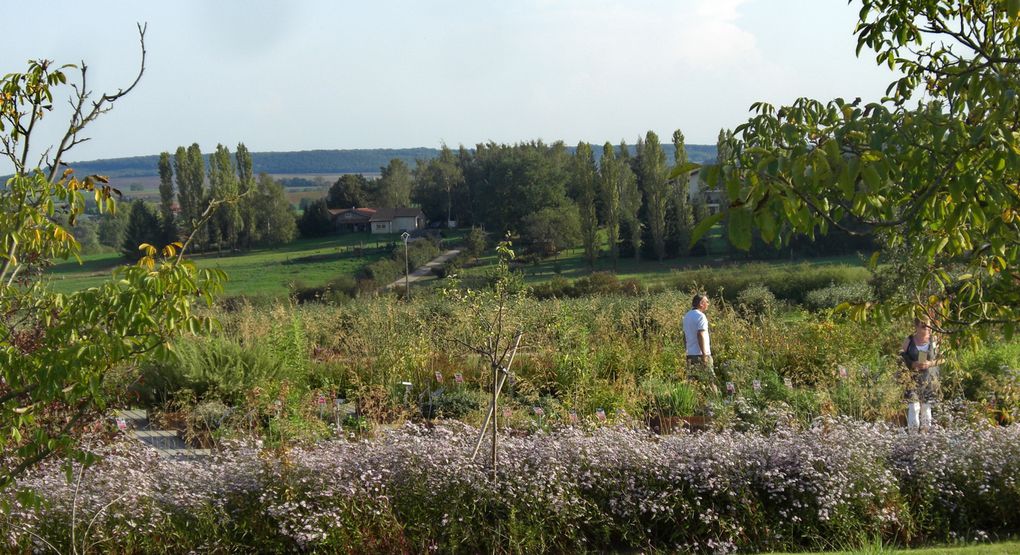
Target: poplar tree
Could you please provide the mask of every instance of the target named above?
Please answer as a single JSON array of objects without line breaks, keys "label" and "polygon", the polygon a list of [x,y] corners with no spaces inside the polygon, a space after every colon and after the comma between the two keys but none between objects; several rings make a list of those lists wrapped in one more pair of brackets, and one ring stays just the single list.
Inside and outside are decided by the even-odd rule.
[{"label": "poplar tree", "polygon": [[[238,192],[238,179],[229,149],[219,143],[215,152],[210,159],[209,173],[210,189],[210,200],[231,199],[236,199]],[[214,225],[210,227],[210,242],[217,244],[219,248],[225,247],[230,248],[236,247],[241,225],[239,211],[235,202],[230,202],[218,207],[216,216],[213,221]]]},{"label": "poplar tree", "polygon": [[238,143],[235,155],[238,178],[238,193],[241,198],[236,202],[241,226],[239,230],[238,247],[249,248],[259,233],[255,230],[256,222],[256,203],[254,198],[256,186],[255,178],[253,172],[253,163],[251,155],[244,143]]},{"label": "poplar tree", "polygon": [[621,140],[619,170],[621,221],[627,223],[629,244],[633,249],[635,260],[640,260],[640,252],[642,244],[642,224],[639,217],[642,205],[642,194],[637,182],[636,175],[632,168],[632,162],[628,145]]},{"label": "poplar tree", "polygon": [[666,213],[670,195],[665,158],[657,135],[653,131],[648,131],[643,144],[639,143],[640,152],[639,157],[639,180],[645,200],[647,225],[649,230],[655,255],[660,262],[664,259],[665,250]]},{"label": "poplar tree", "polygon": [[168,244],[177,240],[178,232],[173,209],[174,199],[173,169],[170,154],[166,152],[161,152],[158,164],[160,182],[159,188],[160,198],[160,211],[162,235],[162,244]]},{"label": "poplar tree", "polygon": [[577,193],[577,202],[579,211],[581,235],[585,259],[591,269],[593,268],[598,253],[597,245],[598,220],[595,206],[597,194],[596,172],[594,156],[590,145],[581,141],[576,148],[574,160],[574,186]]},{"label": "poplar tree", "polygon": [[[678,247],[678,257],[686,256],[689,252],[691,234],[694,226],[694,216],[690,200],[690,193],[689,189],[690,175],[686,169],[676,172],[676,177],[672,180],[675,222],[674,221],[676,240]],[[674,168],[680,169],[689,163],[685,145],[685,137],[679,129],[673,133],[673,143],[675,151],[675,161]]]},{"label": "poplar tree", "polygon": [[607,141],[603,146],[603,152],[599,169],[599,180],[604,212],[603,216],[608,240],[610,257],[615,267],[619,257],[620,225],[620,195],[622,186],[620,164],[616,159],[613,145]]},{"label": "poplar tree", "polygon": [[[194,229],[206,203],[204,188],[205,164],[198,144],[195,143],[188,147],[178,147],[175,153],[174,166],[174,171],[177,183],[178,201],[180,207],[179,228],[183,235],[190,235]],[[207,243],[204,237],[196,236],[195,241],[200,248]]]}]

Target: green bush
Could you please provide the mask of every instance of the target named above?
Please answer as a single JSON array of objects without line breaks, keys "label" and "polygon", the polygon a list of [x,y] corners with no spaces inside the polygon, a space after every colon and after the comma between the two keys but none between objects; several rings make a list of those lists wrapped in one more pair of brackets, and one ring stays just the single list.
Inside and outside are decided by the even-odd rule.
[{"label": "green bush", "polygon": [[530,294],[538,299],[569,298],[572,292],[571,290],[572,286],[569,280],[560,275],[554,275],[550,280],[530,287]]},{"label": "green bush", "polygon": [[390,281],[403,274],[404,265],[402,261],[399,263],[393,259],[383,259],[371,263],[362,268],[358,275],[359,279],[365,279],[372,280],[379,283],[384,283]]},{"label": "green bush", "polygon": [[848,282],[839,284],[833,283],[826,287],[809,291],[805,297],[805,305],[814,310],[832,309],[844,303],[857,304],[865,303],[874,299],[874,294],[869,284],[864,282]]},{"label": "green bush", "polygon": [[194,406],[188,415],[188,427],[193,430],[212,431],[218,430],[230,413],[230,408],[222,402],[216,399],[211,399],[200,402]]},{"label": "green bush", "polygon": [[722,297],[729,301],[736,301],[740,292],[753,285],[762,285],[770,290],[778,299],[802,304],[805,300],[807,292],[829,286],[833,284],[866,283],[871,274],[866,268],[842,265],[819,266],[805,263],[799,264],[773,265],[761,263],[753,263],[739,266],[728,266],[724,268],[702,268],[677,272],[673,280],[673,288],[682,291],[698,290],[705,291],[711,296]]},{"label": "green bush", "polygon": [[447,389],[440,389],[424,395],[420,405],[422,415],[426,418],[461,418],[469,413],[479,410],[482,404],[484,395],[480,390],[464,387],[454,387]]},{"label": "green bush", "polygon": [[473,226],[464,239],[464,253],[471,257],[478,257],[485,251],[488,245],[488,239],[486,233],[481,229]]},{"label": "green bush", "polygon": [[951,352],[946,364],[942,368],[942,382],[945,398],[958,398],[985,403],[992,411],[991,417],[1004,424],[1020,421],[1020,343],[996,341],[992,340],[968,349]]},{"label": "green bush", "polygon": [[613,272],[594,272],[588,276],[580,278],[573,282],[559,275],[555,275],[551,280],[531,287],[530,294],[534,297],[540,299],[563,298],[578,298],[605,295],[639,295],[643,289],[639,281],[631,279],[621,281]]},{"label": "green bush", "polygon": [[759,284],[754,284],[742,290],[737,296],[736,300],[738,308],[742,314],[746,316],[767,317],[772,315],[778,310],[778,302],[775,295],[765,285]]}]

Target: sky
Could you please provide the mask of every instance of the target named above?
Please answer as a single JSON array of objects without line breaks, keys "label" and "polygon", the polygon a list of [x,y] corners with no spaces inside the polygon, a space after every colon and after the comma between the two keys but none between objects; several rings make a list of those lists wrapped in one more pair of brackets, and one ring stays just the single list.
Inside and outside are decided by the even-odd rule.
[{"label": "sky", "polygon": [[[650,129],[667,142],[675,129],[683,130],[689,144],[714,144],[720,128],[732,128],[747,120],[752,102],[789,103],[799,97],[879,99],[894,75],[876,64],[866,51],[857,59],[853,31],[859,6],[840,0],[412,0],[403,1],[233,0],[199,1],[3,0],[6,25],[0,40],[0,74],[24,70],[28,59],[48,58],[61,63],[87,62],[90,89],[98,93],[129,85],[137,70],[140,57],[136,22],[147,23],[145,73],[137,88],[88,130],[91,140],[76,147],[66,159],[85,160],[154,154],[197,142],[204,152],[243,141],[251,151],[469,146],[488,141],[511,143],[533,140],[631,143]],[[48,114],[38,145],[53,143],[66,112]]]}]

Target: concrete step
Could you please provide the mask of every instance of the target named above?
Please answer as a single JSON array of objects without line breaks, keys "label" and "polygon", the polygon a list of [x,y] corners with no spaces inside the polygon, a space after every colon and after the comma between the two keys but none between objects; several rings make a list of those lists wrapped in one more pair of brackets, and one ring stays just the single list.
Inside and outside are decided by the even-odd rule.
[{"label": "concrete step", "polygon": [[178,459],[207,456],[211,454],[210,449],[191,449],[178,435],[177,431],[155,430],[150,428],[147,412],[143,409],[118,410],[114,417],[117,425],[130,437],[151,448],[155,448],[161,456]]},{"label": "concrete step", "polygon": [[150,430],[136,430],[128,433],[134,438],[147,445],[160,449],[187,449],[187,444],[179,438],[175,432]]},{"label": "concrete step", "polygon": [[158,449],[157,452],[162,456],[167,458],[182,459],[196,458],[210,456],[213,452],[209,449],[198,449],[184,448],[182,449]]}]

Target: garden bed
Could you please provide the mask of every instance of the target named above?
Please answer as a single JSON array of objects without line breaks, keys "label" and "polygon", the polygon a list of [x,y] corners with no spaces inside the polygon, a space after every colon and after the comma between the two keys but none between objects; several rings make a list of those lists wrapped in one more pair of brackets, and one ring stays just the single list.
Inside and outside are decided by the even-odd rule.
[{"label": "garden bed", "polygon": [[504,552],[681,551],[746,551],[814,549],[866,545],[880,538],[884,545],[915,545],[1007,537],[1020,531],[1020,427],[961,427],[912,436],[898,429],[841,419],[821,420],[808,430],[780,430],[773,434],[721,432],[659,436],[616,426],[587,433],[576,428],[503,439],[496,483],[487,464],[468,459],[478,430],[457,423],[431,428],[409,425],[367,442],[327,441],[285,451],[263,451],[256,444],[236,445],[205,461],[169,461],[121,443],[98,450],[105,459],[73,482],[67,482],[59,461],[51,462],[17,484],[46,502],[35,508],[7,498],[14,510],[0,526],[3,549],[23,552],[48,542],[61,551],[71,551],[71,522],[77,522],[75,540],[119,552],[243,551],[254,548],[275,552],[490,552],[494,545]]}]

